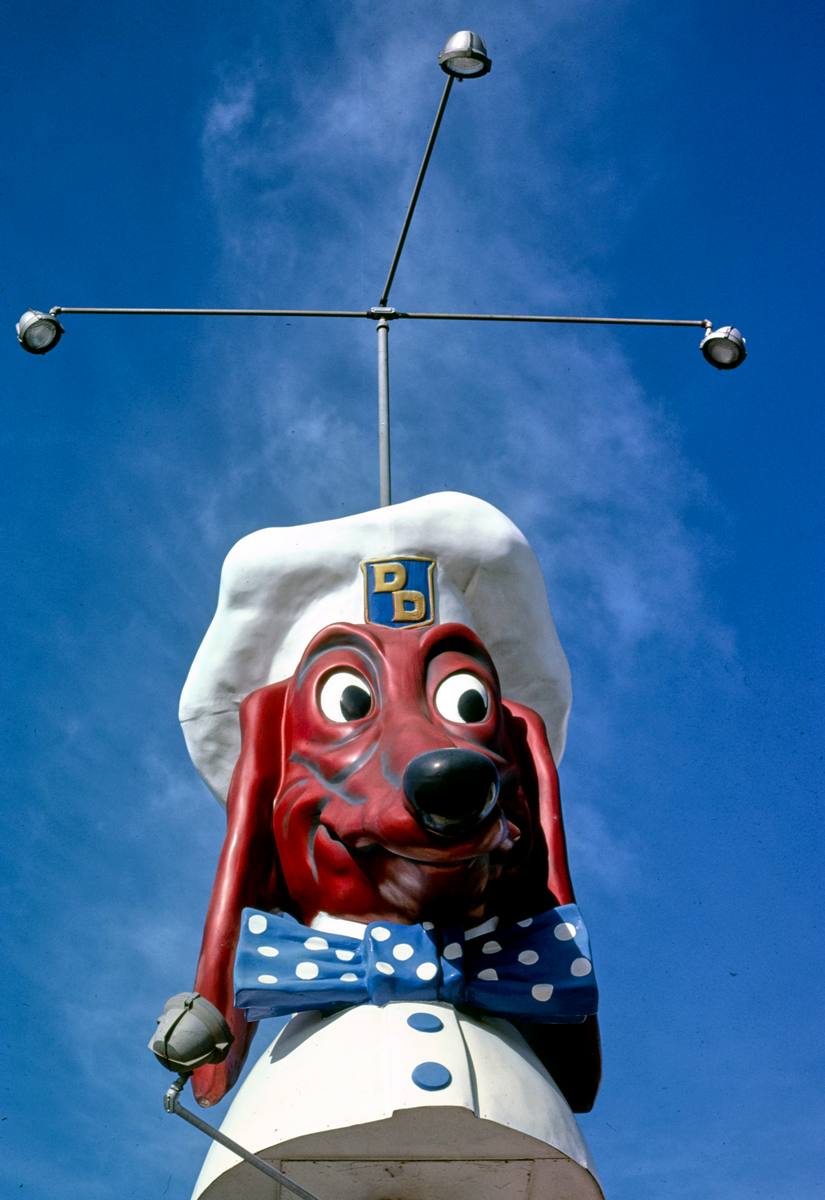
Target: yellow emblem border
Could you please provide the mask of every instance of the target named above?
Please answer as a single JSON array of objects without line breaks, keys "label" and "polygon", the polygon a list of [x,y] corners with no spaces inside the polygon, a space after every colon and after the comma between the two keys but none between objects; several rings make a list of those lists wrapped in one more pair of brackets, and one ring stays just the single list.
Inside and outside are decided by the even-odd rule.
[{"label": "yellow emblem border", "polygon": [[[401,552],[393,555],[383,555],[361,560],[360,567],[363,577],[364,599],[364,620],[366,624],[374,624],[384,628],[403,629],[416,629],[435,624],[436,618],[436,605],[434,585],[434,577],[437,560],[429,556],[418,554]],[[404,559],[427,563],[427,582],[429,601],[429,610],[431,615],[428,619],[415,622],[394,624],[388,625],[382,622],[371,621],[369,617],[369,587],[367,567],[374,564],[382,564]]]}]

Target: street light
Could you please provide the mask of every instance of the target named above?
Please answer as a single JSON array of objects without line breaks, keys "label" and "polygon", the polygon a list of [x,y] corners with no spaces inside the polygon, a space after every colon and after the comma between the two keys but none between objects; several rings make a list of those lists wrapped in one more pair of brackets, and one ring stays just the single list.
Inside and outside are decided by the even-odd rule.
[{"label": "street light", "polygon": [[447,78],[378,304],[366,309],[352,310],[153,308],[53,307],[48,314],[29,309],[17,324],[18,340],[29,353],[44,354],[55,346],[64,332],[58,314],[170,316],[221,316],[368,319],[376,324],[377,346],[379,478],[380,504],[384,506],[391,504],[391,468],[389,402],[389,325],[394,320],[474,321],[508,323],[690,327],[705,331],[700,346],[705,359],[718,370],[730,370],[739,366],[746,357],[745,340],[739,330],[729,325],[714,330],[711,320],[529,314],[412,312],[397,310],[389,305],[390,292],[454,81],[484,76],[491,70],[491,61],[481,36],[467,29],[451,35],[437,59]]},{"label": "street light", "polygon": [[730,370],[740,366],[747,356],[746,343],[744,338],[739,330],[731,326],[724,326],[717,330],[708,329],[700,344],[700,348],[706,360],[713,366],[721,370]]},{"label": "street light", "polygon": [[45,354],[55,347],[64,333],[63,327],[55,316],[35,310],[27,310],[21,317],[16,326],[17,338],[23,349],[32,354]]},{"label": "street light", "polygon": [[460,79],[481,76],[491,71],[491,62],[484,43],[480,36],[471,31],[459,31],[449,38],[438,58],[439,66],[449,75]]}]

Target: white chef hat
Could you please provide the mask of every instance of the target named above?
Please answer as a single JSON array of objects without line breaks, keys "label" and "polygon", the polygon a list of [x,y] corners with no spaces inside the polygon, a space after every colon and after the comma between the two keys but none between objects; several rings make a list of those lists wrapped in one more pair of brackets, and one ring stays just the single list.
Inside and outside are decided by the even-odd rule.
[{"label": "white chef hat", "polygon": [[443,492],[348,517],[306,525],[264,529],[244,537],[229,551],[223,567],[216,613],[195,658],[182,691],[179,713],[188,750],[198,771],[222,803],[240,750],[239,705],[254,689],[292,676],[308,643],[323,627],[341,621],[359,624],[369,621],[398,626],[459,622],[473,629],[488,649],[499,673],[503,695],[535,709],[543,718],[556,762],[562,755],[571,700],[570,671],[554,625],[539,564],[523,534],[504,514],[483,500],[459,493]]}]

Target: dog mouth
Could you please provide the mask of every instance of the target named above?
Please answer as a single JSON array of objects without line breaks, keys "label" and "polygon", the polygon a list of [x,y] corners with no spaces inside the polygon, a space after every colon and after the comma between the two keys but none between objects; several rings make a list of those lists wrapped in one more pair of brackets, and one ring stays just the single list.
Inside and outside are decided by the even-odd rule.
[{"label": "dog mouth", "polygon": [[426,919],[442,923],[452,921],[462,924],[471,918],[485,919],[489,905],[498,906],[497,895],[500,880],[505,877],[519,838],[519,832],[498,809],[473,839],[449,844],[418,844],[393,840],[365,830],[342,836],[323,822],[318,833],[345,855],[361,877],[368,881],[372,898],[366,909],[362,906],[352,912],[353,919],[363,920],[365,910],[372,914],[370,920],[386,913],[386,919],[414,922]]},{"label": "dog mouth", "polygon": [[340,843],[355,859],[366,860],[382,858],[397,859],[420,868],[431,868],[441,872],[466,870],[469,863],[484,858],[503,857],[513,850],[520,837],[520,832],[504,815],[500,808],[490,813],[472,838],[459,841],[439,839],[439,845],[433,841],[423,844],[402,843],[393,838],[362,830],[348,834],[341,834],[323,819],[321,825],[331,840]]}]

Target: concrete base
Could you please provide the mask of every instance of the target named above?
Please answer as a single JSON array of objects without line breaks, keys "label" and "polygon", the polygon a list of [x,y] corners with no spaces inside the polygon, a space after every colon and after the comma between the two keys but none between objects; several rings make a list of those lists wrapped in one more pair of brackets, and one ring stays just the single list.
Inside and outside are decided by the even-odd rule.
[{"label": "concrete base", "polygon": [[[468,1017],[446,1004],[398,1002],[380,1008],[366,1004],[327,1018],[305,1013],[292,1019],[249,1073],[221,1127],[226,1134],[275,1165],[324,1200],[456,1200],[604,1200],[587,1147],[570,1110],[556,1086],[517,1031],[505,1020]],[[195,1187],[192,1200],[288,1200],[290,1193],[221,1147],[213,1143]],[[443,1082],[436,1091],[423,1089],[412,1074],[424,1062],[439,1065]],[[441,1030],[425,1032],[409,1027],[409,1016],[437,1018]]]}]

